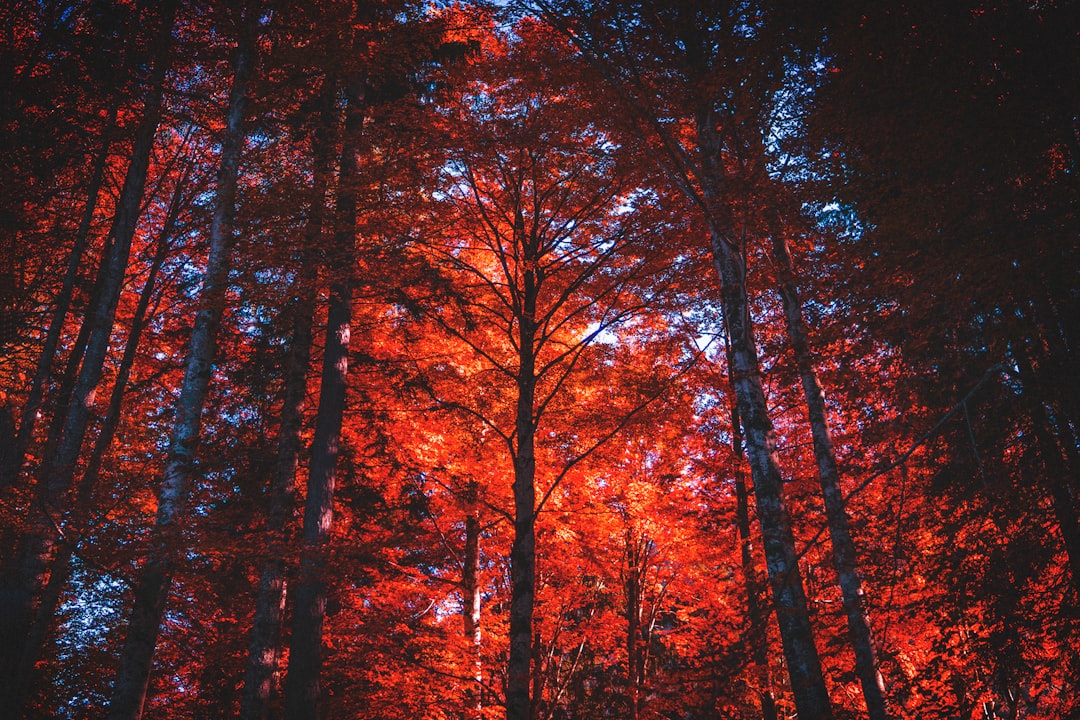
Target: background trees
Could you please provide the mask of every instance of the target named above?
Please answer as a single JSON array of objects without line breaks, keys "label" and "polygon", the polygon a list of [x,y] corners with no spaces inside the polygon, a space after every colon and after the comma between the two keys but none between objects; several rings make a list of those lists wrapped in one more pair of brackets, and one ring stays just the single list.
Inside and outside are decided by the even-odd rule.
[{"label": "background trees", "polygon": [[[534,3],[530,13],[396,3],[128,4],[11,3],[0,50],[5,160],[0,275],[0,672],[8,714],[27,717],[165,716],[481,718],[820,717],[1069,717],[1077,705],[1077,502],[1076,279],[1077,17],[1063,4],[832,6],[826,16],[800,3]],[[186,363],[198,316],[219,349],[211,365]],[[136,625],[155,653],[121,661],[125,635]],[[202,269],[231,251],[207,296]],[[248,81],[236,59],[249,52],[260,60]],[[182,455],[167,440],[182,425]]]}]

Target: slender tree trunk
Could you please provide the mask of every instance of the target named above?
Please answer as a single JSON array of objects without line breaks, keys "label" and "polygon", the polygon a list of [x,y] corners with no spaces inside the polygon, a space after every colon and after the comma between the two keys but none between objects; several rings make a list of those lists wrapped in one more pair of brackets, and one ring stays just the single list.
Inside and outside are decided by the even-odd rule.
[{"label": "slender tree trunk", "polygon": [[628,530],[625,537],[626,547],[626,573],[625,588],[627,605],[626,609],[627,629],[626,643],[627,649],[627,674],[629,710],[628,715],[629,720],[638,720],[640,713],[640,699],[639,694],[644,668],[640,666],[641,654],[639,646],[639,638],[641,634],[642,604],[642,589],[641,585],[645,555],[645,541],[640,549],[632,531]]},{"label": "slender tree trunk", "polygon": [[[763,585],[753,553],[749,505],[749,494],[746,484],[742,426],[739,415],[737,402],[733,396],[730,401],[731,445],[734,460],[733,477],[736,495],[736,520],[740,546],[740,557],[747,597],[747,617],[749,624],[749,638],[758,688],[762,720],[777,720],[777,709],[769,675],[767,633],[767,610],[762,601]],[[725,350],[727,357],[729,383],[734,394],[734,364],[731,354],[730,338],[725,337]]]},{"label": "slender tree trunk", "polygon": [[758,686],[757,691],[763,720],[776,720],[778,716],[775,698],[769,675],[767,633],[766,629],[767,611],[762,601],[762,584],[756,562],[753,557],[749,513],[749,496],[743,471],[739,469],[736,473],[735,485],[737,505],[737,522],[740,541],[740,554],[747,597],[747,614],[750,627],[749,639],[752,646],[754,669]]},{"label": "slender tree trunk", "polygon": [[123,400],[134,364],[142,334],[149,320],[148,313],[155,289],[157,276],[168,253],[170,240],[181,205],[184,182],[180,181],[177,186],[169,211],[160,233],[156,250],[133,317],[126,344],[110,399],[109,407],[78,489],[72,521],[68,523],[64,538],[50,566],[49,579],[42,594],[14,680],[14,689],[9,707],[14,709],[14,716],[20,716],[35,687],[34,666],[41,654],[46,638],[56,616],[62,592],[71,574],[71,565],[77,546],[87,532],[85,525],[92,511],[93,494],[103,461],[113,441],[120,419]]},{"label": "slender tree trunk", "polygon": [[532,265],[536,256],[524,234],[524,223],[519,209],[515,224],[515,233],[520,246],[524,248],[524,283],[521,312],[517,318],[520,330],[517,387],[518,394],[515,423],[517,440],[516,454],[513,459],[514,537],[510,555],[511,575],[511,598],[506,695],[506,720],[528,720],[531,716],[531,705],[540,699],[530,697],[530,683],[532,659],[532,621],[535,591],[535,381],[535,359],[536,311],[538,284]]},{"label": "slender tree trunk", "polygon": [[[12,591],[12,595],[18,594],[18,608],[11,617],[30,619],[34,594],[39,588],[49,563],[49,555],[59,531],[58,520],[52,513],[63,508],[49,502],[48,468],[56,456],[57,447],[62,437],[70,401],[73,395],[81,364],[90,336],[90,323],[83,322],[69,354],[53,402],[54,410],[41,454],[43,461],[39,466],[35,491],[36,506],[31,508],[31,527],[19,540],[16,555],[17,566],[5,568],[5,588],[18,588],[21,581],[21,589]],[[94,288],[100,287],[104,266],[102,262]],[[19,649],[12,644],[6,649],[13,653]],[[97,293],[96,288],[90,306],[95,304]],[[19,660],[13,656],[3,665]],[[18,694],[19,690],[13,684],[11,692]],[[35,517],[35,510],[45,517]],[[25,455],[19,463],[25,462]],[[108,244],[103,253],[108,252]]]},{"label": "slender tree trunk", "polygon": [[239,164],[244,135],[243,122],[247,90],[254,62],[257,20],[259,13],[250,7],[236,49],[233,84],[230,94],[217,181],[215,212],[211,223],[209,253],[187,355],[181,390],[175,408],[175,417],[166,464],[158,493],[158,509],[150,544],[149,556],[141,571],[127,634],[115,680],[108,715],[109,720],[136,720],[141,717],[155,647],[177,558],[180,553],[180,537],[200,433],[202,413],[215,359],[218,329],[224,309],[233,240],[233,221]]},{"label": "slender tree trunk", "polygon": [[833,716],[815,644],[789,516],[783,494],[781,477],[776,457],[776,440],[761,384],[760,369],[750,323],[741,258],[735,256],[725,237],[714,230],[712,244],[723,287],[725,321],[731,334],[737,399],[746,434],[747,452],[751,467],[773,602],[776,613],[793,693],[800,716],[824,719]]},{"label": "slender tree trunk", "polygon": [[22,466],[24,453],[20,453],[16,451],[17,439],[17,434],[14,416],[14,404],[0,404],[0,468],[0,472],[10,472],[10,482],[5,480],[0,488],[0,492],[17,477]]},{"label": "slender tree trunk", "polygon": [[355,261],[359,135],[363,119],[362,99],[350,93],[346,109],[345,139],[341,159],[334,236],[330,260],[331,280],[319,405],[310,459],[302,542],[300,576],[295,593],[295,603],[285,695],[285,720],[314,720],[319,717],[323,625],[326,611],[328,547],[333,519],[333,501],[341,430],[346,403],[351,325],[352,275]]},{"label": "slender tree trunk", "polygon": [[[102,374],[122,285],[141,207],[142,196],[146,185],[150,155],[161,114],[165,76],[171,54],[172,28],[177,2],[167,2],[162,7],[162,31],[158,38],[160,50],[151,81],[151,88],[145,104],[111,234],[108,253],[103,259],[95,301],[85,321],[90,333],[72,397],[69,403],[60,442],[57,446],[55,458],[48,464],[48,484],[59,491],[70,485],[74,469],[92,412],[96,391]],[[50,491],[50,498],[59,494]]]},{"label": "slender tree trunk", "polygon": [[158,276],[172,246],[173,235],[183,204],[187,173],[178,181],[166,218],[158,236],[156,249],[132,319],[124,352],[118,369],[107,412],[79,486],[79,501],[76,506],[84,522],[90,510],[90,502],[105,458],[119,427],[124,396],[134,365],[142,335],[151,319],[150,305],[153,301]]},{"label": "slender tree trunk", "polygon": [[88,242],[102,185],[118,109],[114,102],[101,142],[101,146],[94,161],[87,189],[87,197],[51,320],[27,399],[21,413],[18,431],[9,461],[0,466],[0,491],[17,480],[25,461],[26,452],[32,439],[43,397],[45,386],[52,372],[62,331],[67,319],[75,286]]},{"label": "slender tree trunk", "polygon": [[32,620],[34,595],[42,585],[47,562],[56,541],[58,528],[55,513],[66,505],[65,498],[71,486],[77,461],[93,409],[95,393],[102,374],[125,271],[140,209],[154,138],[160,119],[165,76],[171,54],[172,29],[177,5],[176,0],[171,0],[162,4],[157,56],[128,168],[95,291],[95,297],[81,331],[87,334],[85,350],[73,394],[67,408],[62,437],[54,452],[46,456],[38,475],[35,507],[31,511],[29,529],[21,540],[17,556],[18,567],[5,575],[0,602],[0,673],[5,685],[0,701],[6,703]]},{"label": "slender tree trunk", "polygon": [[884,695],[884,683],[877,664],[876,653],[866,610],[856,550],[852,539],[834,450],[829,429],[824,397],[817,375],[802,316],[802,307],[796,285],[789,249],[781,230],[777,229],[772,235],[772,246],[788,335],[793,350],[807,408],[813,441],[815,457],[831,540],[833,564],[837,574],[848,627],[849,639],[855,654],[856,674],[860,680],[870,720],[888,720],[888,715]]},{"label": "slender tree trunk", "polygon": [[297,283],[291,344],[286,367],[285,387],[274,472],[269,490],[270,504],[267,528],[269,554],[261,569],[240,708],[240,720],[263,720],[267,717],[273,693],[273,678],[277,669],[286,596],[286,558],[288,551],[288,528],[294,508],[295,475],[302,441],[303,411],[306,399],[318,274],[317,252],[322,244],[327,183],[332,142],[333,110],[333,92],[330,88],[324,94],[324,107],[321,127],[313,139],[314,172],[311,202]]},{"label": "slender tree trunk", "polygon": [[800,717],[825,720],[833,716],[811,625],[776,453],[776,438],[761,383],[761,370],[754,339],[746,283],[746,265],[741,246],[727,229],[725,206],[718,190],[722,173],[718,120],[711,110],[700,112],[697,121],[697,137],[701,152],[703,196],[708,210],[706,220],[710,233],[713,259],[722,284],[722,310],[731,345],[735,394],[746,437],[746,449],[751,468],[771,590],[796,707]]},{"label": "slender tree trunk", "polygon": [[256,608],[251,631],[239,716],[243,720],[257,718],[261,720],[268,717],[274,694],[274,675],[278,667],[281,632],[286,602],[286,561],[282,558],[269,558],[262,565],[257,593]]},{"label": "slender tree trunk", "polygon": [[463,627],[470,655],[469,660],[473,682],[466,688],[464,719],[469,720],[481,720],[483,713],[483,694],[481,614],[481,591],[479,578],[480,566],[480,532],[481,528],[478,504],[478,488],[475,481],[470,481],[466,493],[466,500],[468,507],[465,530],[466,534],[463,561],[462,586],[463,604]]}]

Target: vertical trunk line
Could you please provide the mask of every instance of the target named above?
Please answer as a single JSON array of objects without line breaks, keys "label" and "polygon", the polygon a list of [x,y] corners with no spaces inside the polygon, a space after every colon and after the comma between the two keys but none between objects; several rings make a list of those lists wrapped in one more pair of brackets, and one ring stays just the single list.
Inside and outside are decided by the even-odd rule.
[{"label": "vertical trunk line", "polygon": [[318,411],[310,459],[301,551],[300,577],[295,593],[295,603],[285,695],[285,719],[290,720],[314,719],[319,716],[323,626],[326,614],[328,546],[333,522],[333,501],[341,430],[346,402],[351,325],[352,275],[355,262],[359,138],[364,114],[360,90],[348,92],[345,111],[345,138],[341,159],[334,237],[329,265],[332,273]]},{"label": "vertical trunk line", "polygon": [[71,566],[78,544],[87,534],[97,480],[105,457],[114,440],[120,419],[123,400],[135,361],[142,334],[149,321],[148,314],[156,286],[157,277],[168,253],[171,237],[179,211],[184,183],[182,179],[177,186],[169,213],[159,234],[157,248],[132,319],[125,348],[111,394],[108,410],[82,478],[79,483],[71,520],[67,524],[64,538],[50,566],[49,576],[24,648],[14,681],[13,698],[9,707],[13,707],[15,716],[20,716],[35,687],[34,669],[57,612],[62,592],[71,574]]},{"label": "vertical trunk line", "polygon": [[641,676],[639,665],[640,656],[638,639],[641,632],[640,626],[642,601],[640,581],[641,577],[640,569],[641,559],[638,551],[636,538],[631,530],[627,530],[625,537],[626,547],[626,593],[627,605],[626,609],[627,629],[626,645],[627,651],[627,671],[629,710],[629,720],[638,720],[640,714],[639,695]]},{"label": "vertical trunk line", "polygon": [[483,713],[483,682],[481,608],[481,591],[479,578],[480,566],[480,537],[481,529],[478,504],[478,487],[476,481],[470,480],[466,493],[467,512],[466,521],[466,537],[463,561],[462,588],[463,602],[463,628],[470,654],[469,662],[473,681],[465,690],[465,711],[463,715],[466,720],[481,720]]},{"label": "vertical trunk line", "polygon": [[273,677],[278,665],[286,592],[286,558],[288,554],[288,527],[294,507],[295,478],[302,440],[303,412],[306,398],[318,277],[317,249],[321,246],[334,123],[333,88],[328,86],[323,93],[321,122],[312,141],[314,161],[312,197],[297,284],[298,300],[293,318],[292,340],[287,360],[285,394],[282,405],[277,454],[272,482],[269,489],[270,505],[267,528],[269,554],[261,569],[239,715],[242,720],[265,720],[273,694]]},{"label": "vertical trunk line", "polygon": [[829,429],[823,392],[817,377],[812,354],[804,323],[789,250],[781,230],[777,227],[772,233],[772,247],[787,331],[798,369],[810,423],[815,457],[831,540],[833,564],[838,577],[848,628],[849,639],[855,655],[856,673],[860,681],[870,720],[887,720],[889,716],[884,697],[884,683],[878,667],[875,648],[866,610],[856,550],[851,536],[849,519],[845,507],[836,459]]},{"label": "vertical trunk line", "polygon": [[532,620],[535,598],[535,396],[535,345],[538,286],[535,274],[535,250],[525,235],[522,214],[518,208],[515,226],[516,244],[523,249],[524,284],[519,318],[519,369],[517,379],[518,394],[515,425],[517,438],[513,485],[514,507],[514,538],[510,556],[512,592],[511,599],[506,698],[506,720],[529,720],[533,704],[539,702],[540,698],[530,697],[530,680],[532,668]]},{"label": "vertical trunk line", "polygon": [[[162,5],[158,43],[159,51],[156,57],[130,160],[107,245],[99,270],[95,296],[82,327],[74,354],[85,349],[64,418],[62,435],[54,450],[49,449],[38,471],[34,505],[30,511],[29,528],[20,540],[16,556],[17,566],[5,571],[0,596],[0,677],[12,678],[26,645],[28,630],[32,624],[34,596],[44,584],[44,574],[57,539],[58,526],[52,512],[63,509],[93,409],[95,391],[102,375],[124,276],[140,210],[154,138],[160,119],[166,72],[171,60],[172,30],[178,2],[170,0]],[[6,703],[13,688],[6,682],[0,702]],[[67,363],[73,378],[76,362],[74,357]]]},{"label": "vertical trunk line", "polygon": [[760,364],[754,340],[746,283],[746,268],[742,245],[734,242],[725,229],[729,223],[719,189],[722,176],[722,145],[713,111],[709,108],[698,112],[697,135],[701,153],[702,196],[708,209],[706,220],[710,235],[713,260],[720,278],[723,317],[731,343],[732,369],[737,403],[745,434],[747,455],[750,462],[771,590],[796,707],[800,716],[824,720],[832,718],[833,714],[815,642],[777,459],[775,434],[762,387]]},{"label": "vertical trunk line", "polygon": [[86,249],[102,185],[118,111],[118,102],[112,105],[100,149],[94,161],[91,175],[87,188],[87,197],[54,311],[32,382],[29,394],[20,416],[18,432],[9,462],[0,467],[0,490],[17,481],[25,462],[26,453],[32,439],[44,393],[44,386],[52,372],[61,335],[69,312],[75,285]]},{"label": "vertical trunk line", "polygon": [[736,494],[736,514],[737,530],[740,542],[740,560],[743,570],[745,591],[747,595],[747,611],[750,627],[749,638],[752,645],[752,652],[762,718],[762,720],[777,720],[777,709],[769,675],[767,629],[767,609],[764,605],[762,596],[763,586],[756,561],[753,556],[749,503],[749,492],[746,485],[743,435],[734,388],[733,362],[729,337],[725,337],[725,352],[727,357],[728,375],[731,396],[730,403],[731,447],[735,464],[733,475]]},{"label": "vertical trunk line", "polygon": [[141,572],[109,707],[108,720],[138,720],[142,714],[156,644],[176,563],[181,553],[181,540],[184,511],[188,502],[201,426],[202,413],[212,375],[217,348],[217,336],[225,306],[233,240],[233,223],[239,166],[244,135],[243,123],[248,85],[253,71],[259,12],[249,7],[238,41],[217,182],[217,196],[210,231],[209,253],[185,364],[183,381],[175,407],[175,416],[166,464],[158,492],[158,510],[151,536],[149,554]]}]

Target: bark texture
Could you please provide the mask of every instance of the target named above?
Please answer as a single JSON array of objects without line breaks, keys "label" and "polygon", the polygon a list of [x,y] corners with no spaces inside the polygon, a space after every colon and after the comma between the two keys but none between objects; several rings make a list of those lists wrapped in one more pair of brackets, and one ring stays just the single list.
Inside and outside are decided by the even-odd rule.
[{"label": "bark texture", "polygon": [[314,168],[312,195],[296,292],[291,343],[287,360],[285,386],[274,471],[269,490],[270,506],[267,527],[269,553],[261,568],[240,708],[240,719],[245,720],[263,720],[268,715],[273,694],[273,677],[277,669],[286,596],[286,566],[288,526],[293,514],[295,479],[302,440],[303,412],[307,391],[307,380],[310,362],[318,270],[315,251],[321,244],[324,221],[324,203],[329,172],[333,102],[332,93],[324,92],[324,109],[322,123],[313,140]]},{"label": "bark texture", "polygon": [[462,612],[464,633],[468,644],[470,654],[469,663],[473,682],[467,687],[465,695],[465,706],[463,717],[467,720],[481,720],[483,713],[483,675],[482,654],[480,566],[480,543],[481,527],[478,506],[478,488],[475,482],[471,481],[466,492],[466,500],[468,507],[465,530],[466,534],[463,558],[462,588],[463,604]]},{"label": "bark texture", "polygon": [[94,493],[102,465],[118,429],[124,397],[134,364],[142,334],[149,320],[150,306],[154,296],[157,277],[168,253],[171,237],[179,210],[185,183],[181,180],[178,184],[166,219],[158,238],[157,249],[153,258],[134,313],[105,418],[77,490],[74,506],[62,540],[50,565],[49,578],[42,593],[13,682],[12,698],[9,706],[17,717],[21,717],[26,703],[40,682],[34,675],[35,664],[39,658],[59,608],[62,593],[71,575],[72,565],[79,545],[89,532],[88,524],[92,510]]},{"label": "bark texture", "polygon": [[355,258],[359,137],[363,119],[362,99],[358,93],[350,93],[346,109],[345,138],[341,157],[334,237],[329,265],[331,281],[319,402],[309,468],[302,541],[300,575],[296,590],[285,698],[285,716],[287,720],[316,720],[319,716],[323,626],[326,614],[328,545],[333,521],[333,504],[341,430],[346,403],[351,327],[352,274]]},{"label": "bark texture", "polygon": [[871,720],[885,720],[889,717],[884,696],[884,683],[878,666],[875,648],[866,609],[856,550],[852,538],[835,455],[828,423],[824,396],[818,378],[802,315],[802,306],[798,293],[789,250],[784,236],[777,230],[772,236],[772,247],[784,312],[786,327],[795,358],[810,422],[815,457],[831,540],[833,561],[841,591],[849,638],[855,656],[856,670]]},{"label": "bark texture", "polygon": [[643,694],[648,663],[652,620],[645,616],[645,581],[655,545],[646,537],[642,537],[628,528],[625,534],[625,556],[626,564],[623,578],[626,603],[625,614],[627,625],[626,643],[627,665],[628,720],[637,720],[641,717],[644,703]]},{"label": "bark texture", "polygon": [[700,177],[713,258],[721,283],[723,317],[730,341],[732,368],[737,405],[745,433],[746,449],[754,484],[757,513],[762,535],[770,586],[797,711],[801,717],[827,719],[833,716],[812,629],[776,452],[776,439],[761,382],[760,363],[754,339],[746,283],[746,265],[742,244],[729,229],[720,188],[723,175],[718,118],[710,107],[697,112],[696,125],[701,167]]},{"label": "bark texture", "polygon": [[535,596],[535,437],[536,429],[534,409],[535,402],[536,368],[535,348],[537,299],[539,288],[535,272],[536,250],[524,235],[524,222],[519,209],[515,224],[519,245],[523,248],[524,272],[520,312],[516,312],[519,325],[519,367],[516,381],[518,393],[515,424],[517,443],[513,460],[514,536],[510,557],[511,571],[511,598],[506,696],[506,720],[529,720],[532,706],[539,698],[530,698],[532,655],[532,620]]},{"label": "bark texture", "polygon": [[[172,29],[178,2],[171,0],[162,4],[157,54],[148,87],[142,115],[136,131],[129,164],[117,204],[117,209],[99,272],[95,295],[80,333],[86,340],[76,346],[85,349],[66,409],[60,441],[44,455],[46,459],[39,470],[29,529],[20,541],[15,566],[7,569],[0,592],[0,676],[5,680],[0,702],[9,702],[17,666],[23,654],[34,611],[34,595],[42,588],[45,571],[57,540],[60,520],[58,516],[66,507],[77,461],[93,411],[96,391],[102,375],[122,285],[144,193],[154,137],[160,121],[165,76],[171,56]],[[69,360],[69,366],[74,373],[75,365]]]},{"label": "bark texture", "polygon": [[224,310],[233,241],[233,222],[239,165],[244,136],[243,123],[248,87],[254,63],[257,20],[258,14],[250,9],[235,52],[233,85],[230,92],[220,164],[217,177],[215,210],[211,224],[209,253],[186,359],[165,468],[158,492],[158,509],[150,543],[149,555],[141,571],[107,716],[111,720],[136,720],[141,717],[155,648],[176,562],[181,554],[181,532],[193,474],[204,406],[216,356],[218,331]]},{"label": "bark texture", "polygon": [[[750,518],[749,493],[746,483],[743,432],[736,399],[732,397],[730,404],[731,447],[735,463],[733,474],[736,496],[736,519],[740,548],[740,560],[743,571],[747,602],[748,639],[751,646],[762,720],[777,720],[777,709],[769,675],[767,633],[768,611],[763,602],[763,587],[756,559],[753,555],[753,543]],[[725,351],[727,355],[728,377],[732,395],[734,395],[734,377],[730,338],[725,338]]]}]

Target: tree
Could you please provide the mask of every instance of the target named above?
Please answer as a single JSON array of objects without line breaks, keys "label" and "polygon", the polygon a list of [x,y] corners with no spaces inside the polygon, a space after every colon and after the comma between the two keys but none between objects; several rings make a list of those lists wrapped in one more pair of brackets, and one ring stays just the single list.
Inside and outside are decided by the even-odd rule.
[{"label": "tree", "polygon": [[[1055,3],[832,5],[826,11],[782,0],[729,3],[556,2],[496,8],[382,3],[165,4],[17,0],[0,10],[0,157],[7,171],[0,200],[0,647],[4,715],[84,719],[108,705],[126,717],[315,716],[429,720],[826,716],[1057,718],[1076,705],[1077,428],[1075,286],[1076,8]],[[240,45],[260,59],[243,86]]]},{"label": "tree", "polygon": [[336,467],[341,439],[341,426],[345,408],[348,375],[352,294],[351,277],[355,260],[359,135],[363,119],[363,105],[355,87],[347,88],[346,116],[333,241],[330,253],[331,282],[319,404],[308,474],[300,580],[297,587],[286,691],[286,717],[291,718],[316,717],[319,700],[319,676],[321,661],[322,628],[326,602],[326,547],[332,525]]},{"label": "tree", "polygon": [[257,7],[250,7],[243,13],[234,62],[234,77],[229,99],[217,182],[215,210],[210,232],[210,246],[197,313],[192,331],[169,449],[169,455],[158,493],[158,508],[149,555],[141,571],[125,643],[109,707],[109,718],[141,718],[156,642],[167,600],[174,567],[181,552],[180,543],[183,513],[187,503],[198,443],[203,409],[215,359],[217,334],[225,304],[241,151],[245,134],[244,119],[247,91],[255,60],[259,14]]},{"label": "tree", "polygon": [[[726,6],[634,7],[620,4],[535,3],[544,16],[567,34],[613,87],[632,132],[655,142],[654,156],[675,187],[686,193],[703,214],[720,280],[725,326],[730,337],[737,402],[746,437],[771,587],[793,689],[800,714],[829,718],[832,712],[811,627],[775,450],[775,433],[761,386],[761,372],[748,301],[745,237],[739,234],[730,204],[738,185],[727,166],[744,148],[743,143],[732,144],[742,136],[768,135],[768,112],[786,62],[796,62],[800,51],[813,41],[813,27],[797,16],[786,16],[784,6]],[[768,53],[755,52],[764,37],[770,41]]]},{"label": "tree", "polygon": [[[832,33],[833,57],[813,132],[829,146],[827,173],[838,182],[841,175],[860,179],[843,191],[834,185],[839,203],[833,218],[856,214],[866,231],[852,237],[847,259],[875,258],[854,271],[841,296],[845,313],[863,315],[867,331],[882,339],[893,358],[891,375],[911,377],[911,385],[895,393],[907,413],[943,412],[960,396],[965,400],[943,431],[938,453],[949,469],[937,469],[926,492],[944,493],[972,511],[944,521],[959,536],[993,516],[1000,547],[958,548],[937,555],[956,592],[940,601],[958,616],[987,611],[984,623],[1009,651],[988,656],[988,663],[1015,677],[992,689],[999,707],[1019,707],[1004,688],[1028,673],[1002,658],[1035,656],[1009,637],[1009,626],[1030,613],[1017,608],[1042,596],[1050,580],[1037,569],[1055,566],[1054,551],[1011,524],[1024,516],[1024,527],[1056,525],[1044,538],[1059,542],[1075,585],[1076,491],[1068,466],[1075,458],[1075,389],[1054,384],[1069,376],[1071,317],[1077,298],[1061,275],[1074,273],[1076,185],[1064,168],[1075,162],[1076,132],[1063,118],[1075,116],[1076,96],[1065,78],[1075,70],[1075,58],[1059,53],[1074,42],[1075,8],[971,3],[947,9],[913,1],[881,13],[840,5]],[[1032,486],[1049,501],[1041,512],[1028,504]],[[1026,547],[1026,561],[1012,565],[1020,545]],[[866,101],[855,105],[846,100],[855,91]],[[986,583],[973,594],[959,588]],[[972,598],[997,597],[985,605]],[[1007,373],[988,370],[1001,363]]]},{"label": "tree", "polygon": [[330,170],[330,148],[335,122],[332,113],[333,87],[323,90],[323,108],[312,139],[312,187],[300,263],[294,283],[296,302],[292,315],[292,330],[287,358],[276,458],[269,490],[269,507],[266,527],[269,552],[261,570],[240,714],[245,718],[265,718],[269,710],[272,676],[277,667],[286,594],[286,560],[288,541],[288,523],[293,514],[295,477],[302,443],[303,408],[307,394],[318,274],[317,249],[321,243],[324,223],[324,206]]},{"label": "tree", "polygon": [[42,591],[38,607],[14,675],[13,690],[9,699],[16,715],[21,713],[33,689],[35,664],[40,657],[43,644],[57,614],[61,594],[71,577],[72,563],[78,547],[88,533],[99,476],[121,420],[121,411],[144,330],[151,320],[151,304],[154,300],[159,274],[172,246],[178,218],[185,205],[185,197],[188,192],[188,173],[184,172],[177,181],[166,219],[158,235],[157,242],[134,313],[123,353],[109,401],[109,406],[86,467],[79,481],[75,500],[65,534],[50,565],[48,580]]},{"label": "tree", "polygon": [[[453,110],[452,134],[461,149],[452,156],[441,191],[457,222],[424,244],[434,270],[451,281],[459,299],[438,308],[419,304],[422,298],[409,298],[427,321],[453,339],[471,358],[467,365],[443,365],[442,373],[481,373],[490,383],[470,399],[446,398],[431,378],[432,394],[439,401],[478,419],[503,442],[513,471],[511,510],[502,510],[515,529],[510,555],[511,591],[506,688],[507,718],[528,718],[539,698],[534,696],[533,618],[536,587],[536,518],[543,505],[571,468],[594,451],[611,433],[599,435],[590,446],[566,438],[568,455],[562,459],[538,440],[544,414],[569,383],[592,340],[636,312],[642,301],[634,290],[650,267],[648,258],[629,249],[646,234],[640,216],[629,222],[618,213],[620,205],[640,205],[644,216],[647,199],[635,197],[633,186],[619,179],[619,158],[605,149],[605,137],[579,125],[571,97],[584,100],[571,85],[555,86],[542,95],[516,75],[497,92],[478,84],[466,89]],[[491,68],[510,62],[518,74],[557,51],[538,25],[526,21],[514,31],[522,40],[499,49]]]},{"label": "tree", "polygon": [[102,260],[93,302],[85,319],[86,344],[71,398],[65,411],[61,441],[38,470],[32,523],[20,539],[14,566],[5,571],[4,602],[10,610],[3,613],[3,625],[0,634],[5,649],[4,674],[11,678],[25,647],[25,633],[31,624],[34,596],[42,585],[43,575],[57,538],[56,526],[49,514],[52,508],[66,508],[65,497],[72,484],[78,458],[90,419],[95,393],[101,378],[132,241],[135,234],[154,138],[160,119],[165,77],[170,60],[175,2],[162,5],[157,29],[158,49],[146,88],[145,102],[109,237],[108,252]]}]

